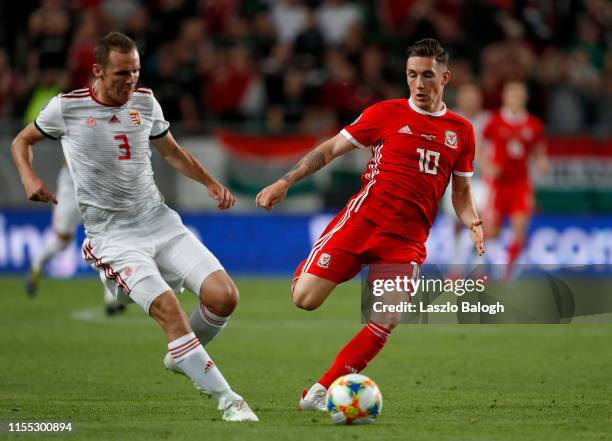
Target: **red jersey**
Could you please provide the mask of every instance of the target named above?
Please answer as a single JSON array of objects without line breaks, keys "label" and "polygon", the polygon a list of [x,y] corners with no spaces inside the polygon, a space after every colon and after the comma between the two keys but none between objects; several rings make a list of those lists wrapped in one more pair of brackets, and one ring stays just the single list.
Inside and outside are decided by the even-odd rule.
[{"label": "red jersey", "polygon": [[490,142],[491,149],[489,153],[492,163],[498,167],[501,172],[493,180],[493,184],[500,185],[506,185],[510,182],[529,181],[528,164],[528,159],[537,144],[544,140],[544,134],[543,125],[537,117],[526,113],[515,117],[501,110],[492,115],[483,132],[483,138]]},{"label": "red jersey", "polygon": [[444,107],[441,111],[433,113],[423,111],[406,98],[381,102],[367,108],[356,121],[340,132],[357,146],[363,148],[372,148],[372,158],[362,176],[363,189],[348,202],[347,209],[364,215],[389,232],[419,242],[425,242],[438,210],[439,201],[445,191],[452,173],[462,176],[472,176],[475,145],[473,128],[467,120]]}]

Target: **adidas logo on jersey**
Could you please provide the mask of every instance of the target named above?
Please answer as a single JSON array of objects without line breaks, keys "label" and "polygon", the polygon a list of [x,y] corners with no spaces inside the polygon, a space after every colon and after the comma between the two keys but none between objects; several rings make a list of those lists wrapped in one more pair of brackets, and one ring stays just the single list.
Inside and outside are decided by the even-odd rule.
[{"label": "adidas logo on jersey", "polygon": [[398,132],[398,133],[405,134],[412,134],[412,132],[409,126],[408,125],[404,125]]},{"label": "adidas logo on jersey", "polygon": [[109,123],[111,124],[116,123],[120,123],[120,121],[116,115],[114,115],[110,118]]}]

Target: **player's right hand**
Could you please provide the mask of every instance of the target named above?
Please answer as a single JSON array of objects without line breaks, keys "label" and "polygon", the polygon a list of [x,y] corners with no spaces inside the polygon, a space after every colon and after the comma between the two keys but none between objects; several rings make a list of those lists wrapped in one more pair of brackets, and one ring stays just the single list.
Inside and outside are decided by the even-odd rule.
[{"label": "player's right hand", "polygon": [[273,206],[281,202],[286,196],[287,192],[289,188],[289,183],[286,181],[281,179],[270,185],[266,187],[261,191],[260,191],[256,197],[255,202],[257,206],[262,207],[268,210],[272,210]]},{"label": "player's right hand", "polygon": [[46,186],[39,178],[35,180],[29,181],[24,183],[25,191],[27,196],[29,200],[47,203],[57,204],[57,200],[54,194],[48,190]]},{"label": "player's right hand", "polygon": [[470,226],[469,230],[470,236],[476,248],[478,255],[480,256],[484,255],[485,251],[484,240],[484,236],[482,224],[482,221],[477,221]]}]

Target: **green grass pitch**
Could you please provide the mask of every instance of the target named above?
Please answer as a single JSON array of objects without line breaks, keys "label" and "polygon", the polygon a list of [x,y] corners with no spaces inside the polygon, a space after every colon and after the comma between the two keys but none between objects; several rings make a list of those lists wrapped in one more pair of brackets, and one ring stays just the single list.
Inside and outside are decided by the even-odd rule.
[{"label": "green grass pitch", "polygon": [[[358,284],[342,285],[317,312],[297,310],[290,301],[288,279],[238,279],[242,302],[227,328],[207,349],[237,392],[245,397],[261,419],[259,423],[224,423],[214,401],[199,395],[186,378],[163,370],[162,358],[167,348],[163,333],[135,304],[122,317],[106,318],[103,313],[101,284],[97,280],[43,281],[38,297],[30,300],[22,292],[22,279],[0,278],[0,421],[71,421],[75,430],[70,435],[0,434],[0,439],[157,440],[445,440],[612,440],[612,325],[402,325],[394,332],[380,356],[364,371],[379,384],[384,396],[383,410],[378,422],[372,426],[334,427],[327,415],[297,412],[296,407],[301,388],[312,384],[344,343],[360,328]],[[189,314],[195,304],[193,296],[184,293],[181,300]]]}]

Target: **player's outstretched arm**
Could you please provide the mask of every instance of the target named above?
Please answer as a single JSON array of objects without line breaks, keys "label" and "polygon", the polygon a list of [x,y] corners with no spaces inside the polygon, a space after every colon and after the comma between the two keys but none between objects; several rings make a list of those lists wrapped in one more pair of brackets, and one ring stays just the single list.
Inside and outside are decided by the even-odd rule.
[{"label": "player's outstretched arm", "polygon": [[57,200],[54,194],[48,190],[45,184],[38,176],[33,169],[31,163],[33,156],[31,146],[44,139],[44,135],[37,129],[33,123],[29,123],[14,139],[11,146],[12,156],[17,168],[28,199],[34,201],[57,204]]},{"label": "player's outstretched arm", "polygon": [[483,255],[485,251],[483,233],[482,222],[479,218],[473,201],[471,189],[471,178],[461,176],[453,175],[452,182],[452,203],[457,216],[468,229],[477,251],[479,255]]},{"label": "player's outstretched arm", "polygon": [[286,196],[288,189],[297,181],[314,173],[329,163],[334,159],[356,148],[345,136],[339,133],[335,136],[325,141],[312,150],[307,154],[287,173],[274,183],[264,188],[256,197],[255,204],[269,210],[275,205],[281,202]]},{"label": "player's outstretched arm", "polygon": [[151,140],[152,144],[156,147],[165,161],[182,174],[202,184],[207,187],[209,196],[215,200],[219,209],[230,209],[235,203],[236,199],[225,186],[221,185],[188,151],[180,146],[173,137],[169,131],[164,137]]}]

